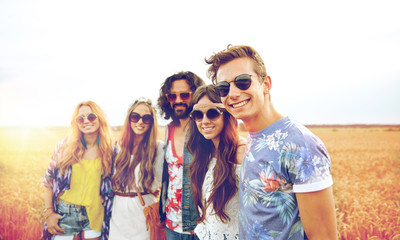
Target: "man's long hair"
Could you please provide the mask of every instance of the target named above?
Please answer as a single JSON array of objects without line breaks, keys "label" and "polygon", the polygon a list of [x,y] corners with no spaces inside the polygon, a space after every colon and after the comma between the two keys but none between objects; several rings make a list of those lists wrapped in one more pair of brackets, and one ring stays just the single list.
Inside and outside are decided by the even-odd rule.
[{"label": "man's long hair", "polygon": [[[122,134],[119,142],[120,146],[120,150],[115,159],[115,171],[112,177],[113,189],[122,192],[129,191],[134,189],[133,184],[135,180],[135,169],[140,162],[140,176],[138,188],[147,193],[151,188],[154,178],[153,166],[157,150],[157,121],[156,112],[150,104],[146,102],[134,102],[129,109],[126,116]],[[149,127],[140,143],[134,143],[134,133],[131,127],[130,119],[130,115],[138,105],[145,105],[150,111],[153,118],[153,122]],[[131,163],[131,155],[135,144],[139,144],[138,149]]]},{"label": "man's long hair", "polygon": [[[177,73],[167,78],[164,82],[160,90],[160,94],[158,100],[158,106],[160,110],[160,115],[163,116],[164,114],[164,119],[168,120],[168,119],[172,118],[173,121],[177,123],[178,119],[176,119],[174,114],[174,110],[171,106],[169,101],[166,96],[166,94],[170,93],[170,90],[172,86],[172,82],[176,80],[178,80],[185,79],[189,85],[192,92],[193,94],[197,88],[202,85],[204,85],[204,81],[198,76],[192,72],[188,71],[183,71],[178,73]],[[191,111],[191,107],[190,105],[188,110],[189,112]]]},{"label": "man's long hair", "polygon": [[[238,190],[237,185],[236,169],[238,141],[239,137],[236,119],[226,111],[223,111],[224,125],[220,135],[220,142],[217,150],[212,141],[207,139],[199,132],[195,122],[191,119],[189,130],[188,142],[187,145],[188,149],[193,156],[193,160],[190,166],[191,184],[194,200],[196,208],[200,208],[198,223],[204,221],[206,217],[206,209],[212,202],[213,209],[222,222],[228,222],[230,219],[225,210],[226,203],[235,195]],[[202,200],[202,187],[212,156],[216,150],[217,159],[215,167],[213,171],[213,185],[212,192],[209,199],[204,203]],[[193,104],[197,103],[203,96],[207,96],[213,103],[221,103],[220,98],[214,90],[212,85],[204,86],[197,89],[193,97]]]},{"label": "man's long hair", "polygon": [[67,169],[75,163],[79,163],[82,159],[86,150],[80,138],[83,137],[83,133],[79,129],[76,119],[79,113],[79,109],[83,106],[88,106],[97,115],[99,122],[99,128],[98,132],[99,142],[99,148],[101,159],[102,170],[103,178],[107,176],[111,173],[112,165],[112,145],[111,132],[110,127],[105,114],[97,104],[92,101],[85,101],[87,102],[82,102],[77,105],[73,113],[71,124],[72,133],[70,137],[68,147],[67,145],[66,153],[62,159],[58,163],[58,167],[60,168],[61,174],[64,174]]}]

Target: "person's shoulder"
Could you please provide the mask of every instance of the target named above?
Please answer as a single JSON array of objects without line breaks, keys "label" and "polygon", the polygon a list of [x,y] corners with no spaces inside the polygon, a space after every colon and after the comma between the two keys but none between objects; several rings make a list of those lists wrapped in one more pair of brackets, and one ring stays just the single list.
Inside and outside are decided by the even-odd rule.
[{"label": "person's shoulder", "polygon": [[247,142],[246,138],[245,138],[241,136],[239,136],[238,143],[239,148],[240,146],[244,146],[248,143]]},{"label": "person's shoulder", "polygon": [[57,149],[61,150],[65,150],[69,144],[70,142],[70,138],[71,137],[67,136],[65,137],[59,141],[56,147]]},{"label": "person's shoulder", "polygon": [[120,151],[121,149],[121,145],[120,141],[116,140],[113,144],[112,149],[113,147],[113,152],[116,156]]},{"label": "person's shoulder", "polygon": [[157,148],[163,148],[165,144],[164,141],[163,141],[159,139],[156,141],[156,144]]},{"label": "person's shoulder", "polygon": [[318,136],[314,134],[311,130],[304,125],[290,118],[290,124],[287,125],[287,127],[283,133],[287,132],[287,137],[286,141],[292,142],[298,144],[296,145],[310,147],[313,145],[323,145],[323,143]]},{"label": "person's shoulder", "polygon": [[[60,140],[57,144],[54,149],[54,152],[52,156],[52,161],[55,163],[59,161],[65,154],[70,141],[70,137],[64,137],[64,138]],[[55,168],[55,165],[54,166]]]},{"label": "person's shoulder", "polygon": [[173,121],[171,121],[167,126],[167,128],[169,131],[173,129],[175,127],[179,126],[179,122]]}]

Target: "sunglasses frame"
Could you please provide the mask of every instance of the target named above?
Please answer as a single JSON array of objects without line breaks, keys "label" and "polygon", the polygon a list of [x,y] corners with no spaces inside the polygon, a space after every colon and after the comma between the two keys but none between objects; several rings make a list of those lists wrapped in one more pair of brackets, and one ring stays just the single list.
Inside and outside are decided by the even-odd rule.
[{"label": "sunglasses frame", "polygon": [[[178,94],[181,99],[182,100],[184,101],[189,100],[192,94],[192,92],[190,91],[186,92],[183,92],[169,93],[166,94],[166,98],[171,102],[175,102],[177,100]],[[182,97],[182,94],[189,94],[187,98],[186,97]],[[175,95],[175,97],[171,98],[170,95]]]},{"label": "sunglasses frame", "polygon": [[[237,76],[236,76],[234,80],[227,82],[229,81],[222,81],[214,85],[214,89],[220,97],[224,97],[228,96],[230,89],[230,83],[233,82],[237,88],[244,91],[250,88],[250,87],[252,83],[252,76],[256,76],[263,77],[266,75],[257,75],[245,74],[241,74]],[[242,84],[246,84],[244,87],[239,85]],[[224,92],[222,91],[226,91],[226,93]],[[225,90],[220,90],[223,89]]]},{"label": "sunglasses frame", "polygon": [[[219,119],[219,117],[223,115],[223,111],[222,111],[217,107],[213,107],[215,108],[209,108],[205,113],[202,111],[197,109],[192,111],[190,114],[190,117],[193,121],[198,122],[199,122],[203,121],[205,115],[206,116],[208,117],[206,118],[213,122]],[[218,112],[218,115],[214,118],[209,118],[208,115],[210,114],[208,114],[210,110],[214,110]],[[196,120],[196,119],[193,114],[196,112],[200,112],[202,115],[202,117]]]},{"label": "sunglasses frame", "polygon": [[[77,124],[83,124],[85,119],[88,119],[89,122],[91,122],[95,121],[98,117],[95,113],[90,113],[86,115],[77,116],[75,120]],[[94,119],[91,120],[90,118],[93,118],[94,115]]]},{"label": "sunglasses frame", "polygon": [[[149,125],[153,124],[154,120],[152,115],[150,114],[144,114],[143,116],[135,112],[131,112],[130,116],[129,117],[129,121],[135,123],[139,122],[140,119],[142,119],[142,122],[147,125]],[[133,115],[137,115],[135,116],[138,117],[137,121],[133,121],[132,119]],[[149,123],[146,119],[145,121],[145,117],[151,121]]]}]

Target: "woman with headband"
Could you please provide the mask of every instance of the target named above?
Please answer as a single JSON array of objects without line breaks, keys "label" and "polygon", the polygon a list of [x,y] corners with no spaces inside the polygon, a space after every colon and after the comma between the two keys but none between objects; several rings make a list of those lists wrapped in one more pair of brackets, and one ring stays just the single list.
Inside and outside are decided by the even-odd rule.
[{"label": "woman with headband", "polygon": [[143,212],[143,207],[137,193],[136,188],[139,190],[146,205],[147,206],[157,201],[156,197],[161,183],[162,168],[164,152],[163,147],[163,142],[157,139],[157,121],[156,112],[150,100],[138,99],[129,109],[125,121],[121,138],[116,147],[115,169],[112,178],[113,188],[115,196],[113,202],[112,216],[110,226],[110,240],[119,240],[130,239],[141,240],[150,239],[150,232],[146,230],[146,221]]},{"label": "woman with headband", "polygon": [[212,85],[199,87],[194,94],[193,99],[194,107],[190,115],[192,120],[190,124],[188,142],[188,148],[193,156],[193,160],[190,166],[191,180],[193,195],[196,205],[199,210],[199,215],[198,224],[195,230],[196,235],[201,239],[238,239],[238,176],[241,162],[245,149],[245,139],[239,137],[237,128],[238,126],[236,119],[226,111],[221,101],[219,96],[215,91]]}]

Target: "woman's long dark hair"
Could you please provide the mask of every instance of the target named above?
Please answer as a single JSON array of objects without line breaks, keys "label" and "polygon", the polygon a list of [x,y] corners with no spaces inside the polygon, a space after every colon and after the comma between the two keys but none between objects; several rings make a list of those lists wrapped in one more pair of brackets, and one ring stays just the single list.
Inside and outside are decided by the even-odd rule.
[{"label": "woman's long dark hair", "polygon": [[[200,209],[198,222],[204,221],[206,217],[206,209],[212,202],[213,209],[222,222],[231,221],[225,210],[226,203],[235,195],[238,190],[237,186],[236,171],[238,140],[239,138],[236,119],[224,109],[220,109],[223,111],[224,125],[220,135],[220,142],[216,153],[217,159],[215,167],[213,171],[213,186],[211,194],[209,198],[206,202],[202,202],[202,188],[207,170],[215,149],[212,140],[207,140],[198,130],[195,122],[191,119],[189,130],[189,134],[187,146],[189,151],[193,156],[193,160],[190,166],[191,184],[194,200],[196,207]],[[193,95],[193,104],[196,104],[204,96],[208,97],[213,103],[221,103],[220,98],[215,91],[213,85],[200,86]]]},{"label": "woman's long dark hair", "polygon": [[[114,190],[122,192],[128,191],[133,189],[133,183],[135,180],[135,176],[134,171],[137,165],[141,163],[140,167],[141,183],[138,187],[140,191],[147,192],[149,191],[154,180],[153,164],[155,160],[157,148],[156,144],[157,138],[157,122],[156,113],[153,107],[147,102],[136,101],[128,110],[121,138],[119,142],[120,144],[120,150],[115,159],[115,172],[111,178]],[[145,105],[150,111],[153,118],[153,123],[149,128],[140,144],[132,162],[130,162],[131,155],[135,144],[139,144],[134,142],[134,133],[131,128],[130,117],[131,112],[140,104]]]}]

